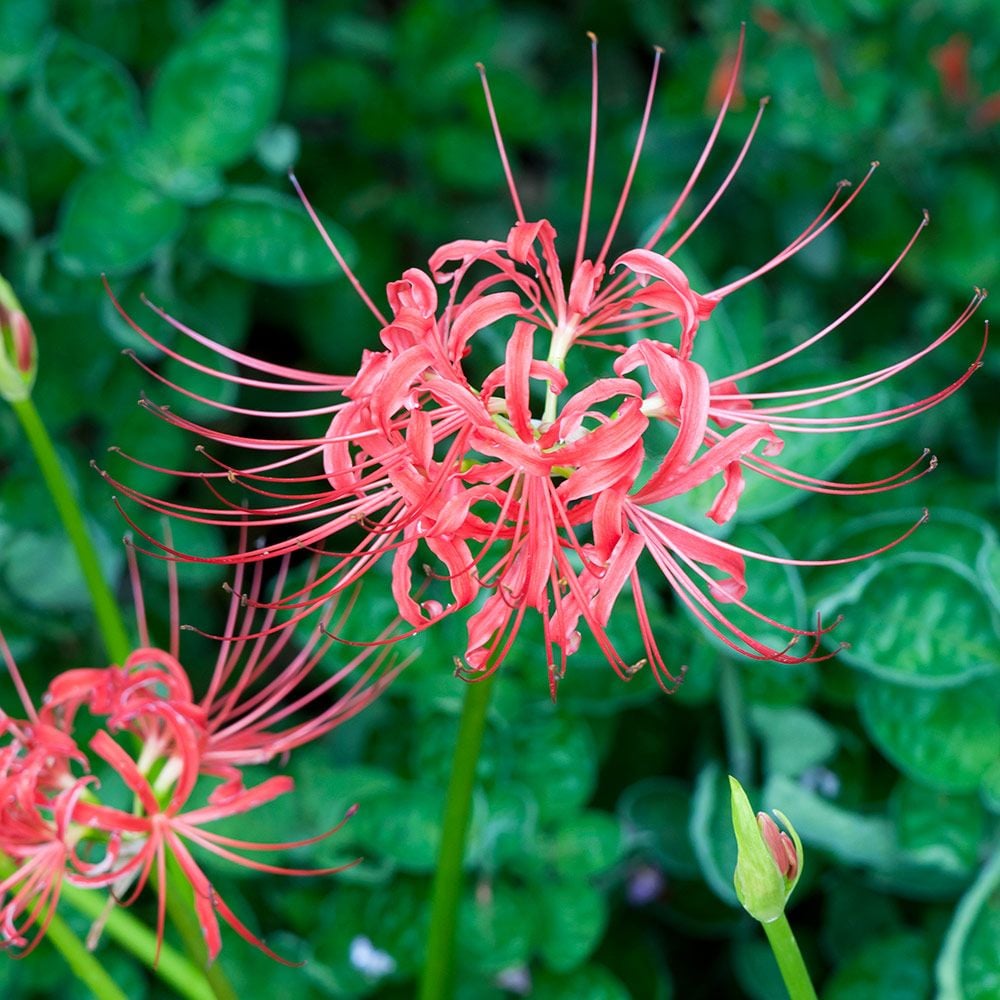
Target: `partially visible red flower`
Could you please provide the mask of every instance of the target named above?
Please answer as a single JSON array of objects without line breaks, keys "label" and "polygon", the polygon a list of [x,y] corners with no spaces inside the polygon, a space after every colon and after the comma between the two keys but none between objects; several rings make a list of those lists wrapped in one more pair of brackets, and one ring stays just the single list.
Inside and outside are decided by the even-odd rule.
[{"label": "partially visible red flower", "polygon": [[[660,58],[658,51],[635,149],[608,229],[594,255],[587,256],[597,130],[597,52],[592,44],[593,101],[581,223],[571,267],[564,273],[552,225],[525,216],[484,72],[483,87],[516,220],[503,239],[461,239],[438,248],[425,271],[413,267],[387,286],[388,316],[361,292],[381,328],[382,350],[365,352],[358,374],[348,380],[265,363],[214,343],[153,307],[173,328],[254,374],[231,376],[196,363],[164,345],[126,316],[138,333],[181,362],[249,387],[323,397],[326,405],[281,413],[217,404],[223,410],[257,416],[330,415],[327,429],[309,438],[247,438],[193,424],[166,408],[152,407],[166,422],[262,457],[239,467],[212,455],[210,471],[177,474],[202,480],[221,503],[208,508],[161,500],[117,484],[119,491],[156,511],[213,524],[250,522],[263,529],[285,528],[286,536],[263,552],[197,558],[228,564],[304,550],[319,553],[324,563],[312,589],[263,605],[299,616],[360,579],[381,559],[391,559],[393,593],[411,634],[460,609],[472,608],[461,669],[475,677],[490,672],[505,657],[529,609],[543,620],[548,677],[553,693],[585,625],[623,678],[647,662],[668,689],[680,675],[661,655],[647,609],[637,560],[647,553],[684,607],[722,642],[750,658],[792,663],[821,659],[820,640],[827,630],[782,624],[747,602],[746,557],[815,566],[736,548],[675,519],[673,501],[710,481],[717,489],[704,514],[721,525],[734,516],[748,474],[762,475],[802,490],[840,495],[882,492],[903,485],[934,468],[927,452],[894,476],[861,483],[830,482],[788,469],[776,461],[788,433],[853,433],[890,424],[935,406],[966,382],[982,356],[948,386],[916,402],[845,417],[823,409],[879,386],[945,343],[973,313],[983,297],[978,291],[955,323],[912,357],[859,376],[798,390],[755,391],[746,382],[816,344],[850,318],[887,282],[926,224],[925,216],[896,259],[853,306],[798,346],[741,371],[707,372],[697,359],[696,342],[719,303],[805,248],[832,226],[865,187],[877,163],[853,190],[843,181],[813,220],[785,247],[737,280],[698,291],[673,258],[722,197],[747,154],[765,107],[762,101],[729,172],[686,227],[663,249],[658,249],[699,180],[737,88],[743,37],[707,145],[680,193],[644,245],[611,255],[649,122]],[[639,664],[626,664],[607,634],[607,624],[621,594],[629,594],[646,655]],[[582,379],[566,363],[586,347],[610,362],[602,376]],[[773,630],[774,641],[764,642],[739,626],[726,606],[736,606]],[[239,484],[260,506],[247,508],[222,495],[227,482]],[[429,565],[430,588],[413,588],[413,569]],[[883,551],[900,539],[828,563],[854,561]],[[166,543],[156,542],[170,558],[190,558]]]},{"label": "partially visible red flower", "polygon": [[995,92],[983,98],[981,85],[972,77],[969,64],[969,57],[972,45],[968,36],[958,32],[942,45],[932,50],[930,59],[937,71],[942,92],[952,105],[967,109],[970,123],[975,129],[986,129],[1000,120],[1000,92]]},{"label": "partially visible red flower", "polygon": [[[0,851],[16,866],[0,883],[0,947],[29,952],[45,932],[65,881],[82,888],[109,888],[116,900],[128,904],[142,892],[155,872],[158,898],[157,935],[163,940],[169,853],[193,888],[194,905],[211,960],[221,949],[219,918],[268,955],[284,962],[251,932],[220,897],[192,852],[193,847],[255,870],[292,875],[330,874],[340,868],[309,870],[281,867],[246,856],[255,852],[288,850],[315,843],[340,827],[306,839],[273,844],[229,837],[208,828],[213,822],[252,811],[294,790],[292,778],[280,774],[248,788],[243,768],[272,759],[319,736],[373,701],[394,671],[384,669],[385,655],[366,650],[339,670],[314,683],[310,675],[333,640],[326,632],[332,608],[300,650],[292,650],[289,629],[273,637],[250,639],[256,611],[232,595],[228,639],[223,642],[205,693],[197,696],[180,658],[176,614],[168,650],[150,646],[135,555],[128,549],[142,645],[120,666],[66,670],[54,677],[36,709],[1,634],[0,653],[15,684],[26,718],[0,717]],[[94,774],[98,760],[108,766],[132,798],[132,808],[121,808],[114,788],[104,787]],[[85,744],[77,743],[77,719],[81,709],[101,725]],[[259,595],[262,574],[256,572],[247,592]],[[273,597],[280,600],[285,569],[279,573]],[[176,580],[171,572],[171,605],[176,609]]]}]

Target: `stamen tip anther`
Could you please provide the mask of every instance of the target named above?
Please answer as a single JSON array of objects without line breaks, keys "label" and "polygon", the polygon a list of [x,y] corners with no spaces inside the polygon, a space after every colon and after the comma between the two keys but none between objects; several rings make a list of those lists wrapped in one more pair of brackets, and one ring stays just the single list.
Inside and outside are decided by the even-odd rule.
[{"label": "stamen tip anther", "polygon": [[772,99],[770,95],[765,95],[760,99],[759,103],[759,107],[762,108],[768,105]]},{"label": "stamen tip anther", "polygon": [[930,214],[928,209],[924,208],[922,211],[923,215],[923,220],[922,225],[928,225],[930,221]]},{"label": "stamen tip anther", "polygon": [[597,35],[592,31],[586,31],[587,38],[591,41],[591,43],[596,45],[598,41]]}]

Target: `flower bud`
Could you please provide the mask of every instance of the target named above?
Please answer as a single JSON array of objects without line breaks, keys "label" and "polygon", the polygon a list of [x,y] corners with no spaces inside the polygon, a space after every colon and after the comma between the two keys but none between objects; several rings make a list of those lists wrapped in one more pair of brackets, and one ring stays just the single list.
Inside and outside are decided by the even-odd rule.
[{"label": "flower bud", "polygon": [[0,396],[10,402],[16,402],[28,398],[34,384],[37,367],[37,351],[35,337],[30,323],[11,287],[4,279],[0,277]]},{"label": "flower bud", "polygon": [[734,873],[734,885],[739,902],[758,922],[769,923],[779,918],[801,874],[803,852],[800,838],[785,815],[775,809],[775,814],[789,833],[782,832],[770,816],[760,812],[755,816],[745,792],[739,782],[730,775],[732,815],[738,850],[737,864]]}]

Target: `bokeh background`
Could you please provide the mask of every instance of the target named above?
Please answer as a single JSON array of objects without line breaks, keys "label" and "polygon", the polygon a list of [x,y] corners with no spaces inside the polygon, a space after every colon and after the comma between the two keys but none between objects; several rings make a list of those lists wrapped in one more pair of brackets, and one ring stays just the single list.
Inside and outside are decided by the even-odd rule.
[{"label": "bokeh background", "polygon": [[[1000,270],[1000,21],[990,0],[730,3],[535,3],[493,0],[386,2],[243,0],[0,0],[0,264],[31,315],[41,348],[36,401],[57,439],[112,577],[122,585],[122,523],[91,457],[145,490],[169,491],[171,482],[106,455],[111,444],[164,466],[193,467],[195,445],[135,406],[141,392],[181,407],[120,352],[145,349],[111,309],[100,274],[144,323],[140,292],[227,345],[300,366],[347,373],[378,333],[292,195],[285,171],[292,166],[372,293],[451,238],[502,238],[513,220],[474,64],[486,63],[529,217],[548,216],[572,247],[582,187],[589,105],[588,29],[600,36],[602,112],[593,230],[609,217],[631,154],[655,44],[666,52],[649,138],[618,241],[624,251],[669,207],[705,142],[742,20],[747,22],[747,61],[739,100],[698,190],[703,200],[729,168],[761,95],[772,99],[757,141],[733,187],[683,253],[695,287],[718,285],[771,255],[801,229],[842,176],[858,180],[874,158],[884,164],[853,209],[806,252],[721,307],[698,337],[705,365],[761,359],[819,329],[869,288],[929,209],[933,222],[885,290],[785,378],[865,371],[911,354],[951,321],[977,286],[995,284]],[[760,929],[735,905],[726,771],[740,774],[756,801],[781,808],[798,825],[808,857],[790,916],[824,997],[839,1000],[1000,997],[1000,884],[996,841],[1000,801],[1000,551],[996,537],[999,365],[994,349],[962,394],[917,419],[876,433],[792,442],[797,468],[818,475],[872,480],[908,464],[925,445],[940,457],[940,469],[902,492],[854,499],[803,495],[762,483],[748,489],[730,537],[744,545],[811,558],[865,550],[899,533],[930,506],[933,519],[902,547],[860,567],[798,571],[762,564],[749,581],[775,618],[845,615],[836,637],[852,645],[833,662],[796,668],[732,660],[661,593],[655,615],[669,661],[691,666],[684,687],[668,698],[643,674],[622,685],[591,646],[574,657],[555,706],[529,629],[502,671],[480,770],[460,931],[462,999],[597,1000],[782,996]],[[463,637],[457,622],[422,637],[416,661],[373,709],[280,766],[299,782],[252,830],[261,841],[312,835],[335,823],[351,801],[362,807],[342,833],[290,859],[310,867],[364,855],[363,864],[334,879],[284,880],[205,860],[227,900],[270,944],[306,966],[282,968],[230,935],[221,960],[242,996],[409,998],[420,961],[442,797],[462,692],[449,667]],[[0,409],[0,624],[37,693],[56,670],[104,663],[84,588],[12,414]],[[887,407],[935,391],[965,372],[983,331],[978,319],[884,394]],[[24,963],[0,957],[0,981],[7,997],[85,996],[45,946]],[[210,628],[224,604],[219,570],[182,566],[185,618]],[[100,954],[135,1000],[168,994],[112,945]],[[220,552],[234,540],[176,524],[180,547]],[[388,590],[374,582],[356,611],[367,621],[390,612]],[[184,661],[195,678],[213,650],[188,635]],[[146,562],[151,592],[164,588],[164,566]],[[183,402],[195,420],[214,415]]]}]

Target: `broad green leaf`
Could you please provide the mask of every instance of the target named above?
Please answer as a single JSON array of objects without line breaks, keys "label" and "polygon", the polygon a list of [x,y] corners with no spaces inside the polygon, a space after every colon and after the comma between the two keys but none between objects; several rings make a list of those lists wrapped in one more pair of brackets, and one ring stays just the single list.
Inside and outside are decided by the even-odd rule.
[{"label": "broad green leaf", "polygon": [[442,800],[438,791],[416,785],[410,785],[369,799],[352,821],[355,825],[354,835],[365,851],[392,861],[406,872],[431,872],[436,865],[441,833],[440,826]]},{"label": "broad green leaf", "polygon": [[577,967],[588,958],[599,942],[607,922],[608,906],[605,896],[600,890],[586,882],[568,881],[546,884],[539,896],[539,915],[544,932],[540,938],[539,949],[543,960],[550,969],[559,972],[567,972]]},{"label": "broad green leaf", "polygon": [[154,137],[169,141],[180,164],[190,167],[227,167],[239,161],[251,151],[259,133],[272,117],[280,99],[285,51],[285,43],[280,0],[223,0],[210,11],[191,36],[171,52],[153,86],[149,107],[150,124]]},{"label": "broad green leaf", "polygon": [[838,630],[838,637],[852,644],[841,652],[842,659],[872,675],[895,683],[927,688],[959,684],[972,678],[1000,671],[1000,627],[996,612],[983,591],[975,573],[953,558],[913,552],[879,558],[855,577],[852,584],[822,606],[827,619],[841,612],[846,619]]},{"label": "broad green leaf", "polygon": [[895,825],[885,816],[860,814],[829,801],[786,777],[778,775],[767,782],[763,798],[769,808],[781,809],[793,820],[808,850],[818,848],[829,852],[843,865],[860,866],[870,870],[883,886],[892,887],[898,894],[915,898],[951,897],[961,885],[965,875],[952,869],[942,868],[937,857],[929,858],[920,851],[907,851],[897,840]]},{"label": "broad green leaf", "polygon": [[653,860],[671,874],[681,878],[691,878],[699,873],[698,860],[694,853],[688,830],[688,825],[691,808],[691,794],[685,785],[679,781],[656,777],[643,780],[627,788],[620,798],[617,808],[632,843],[637,847],[652,854]]},{"label": "broad green leaf", "polygon": [[996,961],[1000,950],[1000,851],[995,851],[975,882],[962,899],[955,913],[936,964],[937,1000],[991,1000],[1000,994],[1000,964]]},{"label": "broad green leaf", "polygon": [[697,777],[689,824],[689,835],[704,879],[718,898],[735,907],[740,905],[732,882],[737,860],[737,847],[732,826],[730,785],[727,777],[717,763],[712,761],[703,768]]},{"label": "broad green leaf", "polygon": [[562,878],[580,880],[603,872],[616,863],[621,856],[623,845],[622,829],[617,819],[609,814],[596,811],[587,811],[569,819],[560,826],[547,848],[547,854]]},{"label": "broad green leaf", "polygon": [[[194,235],[200,250],[209,261],[237,275],[280,285],[326,281],[342,273],[300,202],[295,198],[263,188],[237,188],[203,209],[194,219]],[[353,241],[334,224],[324,221],[324,225],[349,264],[356,255]]]},{"label": "broad green leaf", "polygon": [[73,275],[123,274],[137,269],[152,260],[158,250],[175,239],[184,221],[184,211],[178,203],[158,193],[133,177],[118,165],[105,165],[84,174],[69,193],[63,206],[57,237],[57,253],[60,264]]},{"label": "broad green leaf", "polygon": [[854,957],[839,967],[823,994],[825,1000],[924,1000],[929,994],[931,982],[930,958],[925,940],[916,934],[902,934],[897,936],[872,940]]},{"label": "broad green leaf", "polygon": [[822,798],[786,777],[777,775],[767,782],[763,799],[769,809],[779,809],[792,819],[807,848],[816,847],[828,851],[844,864],[857,865],[882,870],[892,867],[896,847],[892,824],[882,816],[865,816],[855,813]]},{"label": "broad green leaf", "polygon": [[33,99],[45,123],[75,153],[89,163],[96,163],[129,145],[140,120],[138,88],[123,66],[104,52],[64,34],[59,34],[53,38],[37,71]]},{"label": "broad green leaf", "polygon": [[482,975],[494,975],[505,969],[525,963],[533,950],[536,932],[536,902],[530,891],[501,880],[492,883],[487,891],[466,891],[459,904],[458,924],[462,929],[461,965],[475,970]]},{"label": "broad green leaf", "polygon": [[892,801],[892,814],[895,820],[897,839],[900,847],[926,863],[961,874],[966,874],[974,868],[979,856],[979,846],[986,830],[985,813],[979,799],[974,796],[956,796],[934,791],[905,779],[894,790]]},{"label": "broad green leaf", "polygon": [[767,775],[781,773],[794,778],[807,770],[828,760],[838,748],[838,738],[832,726],[813,712],[798,707],[774,708],[763,705],[752,705],[750,711],[751,724],[765,746],[764,767]]},{"label": "broad green leaf", "polygon": [[31,228],[31,212],[26,202],[7,191],[0,189],[0,233],[14,241],[20,243],[26,242],[30,238]]},{"label": "broad green leaf", "polygon": [[858,707],[863,722],[873,742],[902,771],[921,784],[947,792],[961,793],[975,790],[989,767],[995,762],[1000,744],[1000,686],[994,678],[976,681],[959,687],[940,689],[924,689],[890,684],[871,678],[861,685]]},{"label": "broad green leaf", "polygon": [[51,0],[0,0],[0,88],[6,89],[20,82],[26,75],[37,54],[40,41],[50,18]]},{"label": "broad green leaf", "polygon": [[540,820],[545,821],[564,820],[588,801],[596,784],[598,759],[593,737],[584,720],[551,716],[526,720],[516,728],[512,735],[512,779],[523,782],[534,794],[538,802]]}]

